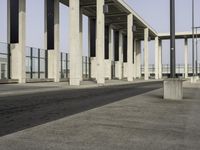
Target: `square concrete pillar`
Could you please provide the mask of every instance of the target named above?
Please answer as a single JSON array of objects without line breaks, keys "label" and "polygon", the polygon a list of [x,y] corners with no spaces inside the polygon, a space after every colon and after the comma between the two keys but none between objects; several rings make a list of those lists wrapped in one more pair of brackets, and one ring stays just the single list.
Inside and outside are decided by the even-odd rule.
[{"label": "square concrete pillar", "polygon": [[[18,23],[19,29],[19,39],[18,43],[10,45],[11,51],[11,78],[14,79],[18,79],[19,81],[19,83],[25,83],[26,81],[26,60],[25,62],[26,56],[26,0],[19,0],[19,25]],[[10,25],[11,21],[10,6],[10,0],[8,0],[8,10],[7,8],[8,14],[8,28],[7,32],[8,38],[8,42],[10,42]]]},{"label": "square concrete pillar", "polygon": [[97,69],[97,83],[100,84],[104,84],[105,82],[105,78],[104,67],[105,63],[104,60],[105,38],[105,22],[104,9],[104,0],[96,0],[97,12],[96,17],[97,15],[96,30],[96,53]]},{"label": "square concrete pillar", "polygon": [[105,69],[105,78],[111,80],[111,62],[112,64],[111,60],[107,59],[106,61],[105,59],[105,66],[104,64],[105,68],[104,71]]},{"label": "square concrete pillar", "polygon": [[137,78],[141,78],[141,41],[138,40],[136,44],[137,45],[136,54],[136,67],[137,65],[136,76]]},{"label": "square concrete pillar", "polygon": [[124,78],[128,78],[128,63],[123,63],[123,76]]},{"label": "square concrete pillar", "polygon": [[145,28],[144,33],[144,78],[145,80],[149,80],[149,48],[148,44],[149,40],[149,29],[147,28]]},{"label": "square concrete pillar", "polygon": [[136,79],[137,75],[137,61],[136,57],[137,53],[136,51],[137,47],[137,41],[138,40],[134,39],[134,43],[133,56],[134,57],[133,60],[133,78]]},{"label": "square concrete pillar", "polygon": [[82,80],[82,51],[81,46],[82,24],[82,17],[80,9],[80,0],[71,0],[69,1],[70,15],[70,54],[69,52],[70,60],[70,85],[73,85],[78,86]]},{"label": "square concrete pillar", "polygon": [[110,61],[114,61],[114,31],[111,25],[109,27],[109,59]]},{"label": "square concrete pillar", "polygon": [[[59,0],[54,0],[54,38],[53,36],[54,42],[54,49],[48,49],[48,78],[53,79],[54,79],[54,82],[59,82],[60,80],[60,30],[59,13]],[[47,28],[47,0],[45,0],[45,47],[47,50],[47,35],[48,37]]]},{"label": "square concrete pillar", "polygon": [[159,40],[158,54],[158,69],[159,73],[158,76],[159,74],[159,79],[162,79],[162,40]]},{"label": "square concrete pillar", "polygon": [[89,62],[90,60],[89,74],[90,78],[96,79],[96,19],[92,18],[89,18],[88,21],[88,50],[90,51],[88,51],[90,59]]},{"label": "square concrete pillar", "polygon": [[188,39],[185,39],[184,42],[184,50],[185,48],[184,54],[185,60],[184,58],[185,62],[184,65],[185,63],[185,77],[187,80],[188,76]]},{"label": "square concrete pillar", "polygon": [[116,70],[116,76],[120,81],[123,77],[123,34],[121,30],[119,33],[119,60],[120,61],[116,62],[116,68],[115,66]]},{"label": "square concrete pillar", "polygon": [[96,79],[97,75],[97,71],[96,64],[97,66],[96,57],[91,57],[90,60],[91,65],[90,63],[90,68],[91,72],[90,70],[91,77],[92,79]]},{"label": "square concrete pillar", "polygon": [[128,35],[127,40],[128,38],[127,43],[128,47],[127,48],[127,60],[128,70],[127,75],[128,81],[133,81],[133,16],[134,15],[130,14],[128,16],[128,24],[127,29]]},{"label": "square concrete pillar", "polygon": [[183,98],[183,80],[181,79],[168,79],[164,80],[164,99],[173,100],[182,100]]},{"label": "square concrete pillar", "polygon": [[157,36],[155,39],[155,79],[159,79],[159,40]]},{"label": "square concrete pillar", "polygon": [[108,36],[109,44],[109,59],[105,60],[105,78],[109,79],[110,81],[112,78],[112,63],[114,60],[114,31],[111,25],[109,27],[109,35],[108,33],[109,37]]},{"label": "square concrete pillar", "polygon": [[119,54],[118,61],[115,61],[115,77],[120,80],[122,79],[123,75],[122,71],[123,63],[123,35],[122,31],[119,31],[119,43],[118,52]]}]

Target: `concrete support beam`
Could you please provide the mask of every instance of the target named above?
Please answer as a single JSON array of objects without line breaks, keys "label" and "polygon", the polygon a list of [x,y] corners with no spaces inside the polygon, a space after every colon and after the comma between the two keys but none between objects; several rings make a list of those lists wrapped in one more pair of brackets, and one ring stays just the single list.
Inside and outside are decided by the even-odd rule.
[{"label": "concrete support beam", "polygon": [[141,41],[137,41],[136,48],[137,46],[136,51],[136,65],[137,67],[136,72],[136,76],[137,78],[141,78]]},{"label": "concrete support beam", "polygon": [[105,78],[110,80],[111,78],[111,61],[109,59],[109,27],[107,24],[105,27],[105,66],[104,64],[105,68],[104,71],[105,69]]},{"label": "concrete support beam", "polygon": [[[15,44],[11,44],[11,78],[14,79],[18,79],[19,81],[19,83],[25,83],[26,81],[26,60],[25,62],[26,54],[26,33],[26,0],[19,0],[19,42]],[[8,35],[8,41],[10,41],[10,18],[10,0],[8,0]]]},{"label": "concrete support beam", "polygon": [[82,17],[80,9],[80,0],[71,0],[69,1],[70,7],[69,5],[70,9],[70,85],[74,85],[76,86],[80,85],[80,83],[82,79],[82,49],[80,49],[81,47],[81,35],[80,37],[82,30],[81,26],[82,21],[81,17]]},{"label": "concrete support beam", "polygon": [[149,40],[149,29],[147,28],[145,28],[144,33],[144,78],[145,80],[149,80],[149,48],[148,44]]},{"label": "concrete support beam", "polygon": [[159,75],[159,79],[162,79],[162,40],[159,40],[158,54],[158,67]]},{"label": "concrete support beam", "polygon": [[184,41],[184,54],[185,60],[184,58],[185,62],[185,78],[188,78],[188,40],[187,37]]},{"label": "concrete support beam", "polygon": [[157,36],[155,39],[155,79],[159,79],[159,39]]},{"label": "concrete support beam", "polygon": [[123,77],[123,67],[122,69],[123,65],[123,34],[121,30],[119,33],[119,61],[116,62],[116,79],[117,77],[120,81]]},{"label": "concrete support beam", "polygon": [[90,78],[96,79],[96,19],[90,18],[88,20],[88,44],[89,48],[88,46],[90,61],[89,74]]},{"label": "concrete support beam", "polygon": [[[60,80],[60,34],[60,30],[59,13],[59,0],[54,0],[54,39],[54,49],[48,49],[48,78],[53,79],[54,79],[54,82],[59,82]],[[47,0],[45,0],[45,46],[47,50],[47,48],[47,15]]]},{"label": "concrete support beam", "polygon": [[109,59],[107,60],[105,60],[105,77],[109,79],[109,80],[112,79],[112,63],[114,60],[114,31],[111,25],[109,27]]},{"label": "concrete support beam", "polygon": [[113,26],[109,26],[109,60],[112,61],[114,60],[114,31],[112,27]]},{"label": "concrete support beam", "polygon": [[127,61],[128,69],[127,75],[128,81],[133,81],[133,16],[134,15],[130,14],[128,16],[128,24],[127,29],[128,35],[127,40],[128,38],[127,43],[128,41],[127,46],[128,44],[127,53],[127,59],[128,57]]},{"label": "concrete support beam", "polygon": [[105,18],[103,8],[104,8],[105,0],[96,0],[97,12],[96,17],[97,15],[97,28],[96,26],[97,33],[96,38],[97,36],[96,43],[96,51],[97,67],[97,83],[100,84],[104,84],[105,82],[104,66],[105,64],[104,59],[105,37]]},{"label": "concrete support beam", "polygon": [[134,38],[134,43],[133,56],[134,57],[133,60],[134,64],[133,65],[133,78],[136,79],[137,75],[137,61],[136,57],[137,53],[136,55],[137,44],[137,40],[135,39]]}]

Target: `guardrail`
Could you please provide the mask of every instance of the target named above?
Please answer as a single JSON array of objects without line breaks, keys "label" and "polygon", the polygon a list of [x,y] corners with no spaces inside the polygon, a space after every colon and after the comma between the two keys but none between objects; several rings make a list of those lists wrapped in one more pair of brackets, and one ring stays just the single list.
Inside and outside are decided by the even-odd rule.
[{"label": "guardrail", "polygon": [[0,79],[10,79],[10,66],[11,68],[10,59],[10,45],[6,43],[0,42]]},{"label": "guardrail", "polygon": [[26,78],[29,79],[44,79],[48,78],[48,51],[44,49],[40,49],[31,47],[26,47]]}]

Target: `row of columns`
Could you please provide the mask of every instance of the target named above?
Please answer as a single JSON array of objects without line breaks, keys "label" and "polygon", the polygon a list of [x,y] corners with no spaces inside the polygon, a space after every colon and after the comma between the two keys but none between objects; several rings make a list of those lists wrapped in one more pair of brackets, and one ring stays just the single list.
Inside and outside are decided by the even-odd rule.
[{"label": "row of columns", "polygon": [[[129,81],[133,81],[134,78],[141,78],[141,41],[134,38],[133,27],[134,22],[133,15],[129,14],[127,17],[127,35],[126,42],[124,42],[125,36],[122,31],[119,31],[118,59],[115,63],[116,69],[115,73],[117,78],[122,79],[125,75]],[[83,23],[82,18],[82,14],[80,6],[80,0],[69,0],[70,16],[70,61],[70,85],[79,85],[82,80],[82,52],[83,48],[82,29]],[[91,68],[91,72],[92,76],[96,78],[98,84],[105,84],[105,77],[111,78],[111,72],[108,71],[105,61],[105,16],[103,11],[105,0],[96,0],[97,4],[96,3],[97,9],[96,19],[94,22],[94,27],[90,26],[96,33],[89,33],[89,45],[90,49],[94,49],[95,53],[93,59]],[[49,16],[49,12],[48,4],[49,0],[45,0],[45,31],[44,35],[45,39],[45,48],[48,49],[48,78],[52,78],[55,82],[59,82],[60,78],[59,72],[60,64],[60,49],[59,45],[60,41],[59,25],[59,0],[52,0],[53,4],[53,28],[49,28]],[[11,77],[19,79],[20,83],[26,83],[26,65],[25,61],[26,25],[26,0],[19,0],[19,40],[17,44],[11,44],[12,60]],[[147,27],[144,31],[144,56],[145,76],[145,80],[149,80],[149,75],[148,66],[149,68],[148,58],[149,54],[148,53],[149,30]],[[156,78],[161,78],[162,74],[161,70],[161,43],[156,37]],[[113,26],[109,26],[109,58],[108,65],[110,69],[111,64],[114,59],[114,31],[112,27]],[[49,29],[53,29],[53,38],[49,40]],[[8,25],[10,25],[10,18],[8,18]],[[54,42],[52,47],[52,43],[50,45],[49,42]],[[10,12],[10,7],[8,7],[8,12]],[[92,40],[96,44],[91,44]],[[126,56],[128,60],[123,60]],[[8,26],[8,35],[10,31]],[[10,37],[8,36],[8,41],[10,41]],[[125,50],[127,50],[127,54],[125,54]],[[126,69],[126,73],[122,72]]]}]

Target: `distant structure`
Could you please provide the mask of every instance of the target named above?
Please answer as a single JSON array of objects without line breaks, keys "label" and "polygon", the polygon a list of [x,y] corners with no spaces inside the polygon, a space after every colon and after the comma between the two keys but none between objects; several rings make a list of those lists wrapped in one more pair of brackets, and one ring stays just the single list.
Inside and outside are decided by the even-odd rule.
[{"label": "distant structure", "polygon": [[[82,81],[86,79],[95,80],[99,84],[104,84],[106,79],[121,79],[125,78],[129,81],[132,81],[137,78],[141,78],[143,74],[146,81],[150,78],[149,61],[149,48],[148,44],[150,40],[155,40],[155,60],[154,73],[155,79],[161,79],[163,74],[162,65],[162,40],[169,39],[169,34],[159,34],[152,28],[122,0],[45,0],[45,5],[44,9],[45,15],[45,31],[44,36],[46,45],[45,50],[34,48],[26,47],[26,0],[8,0],[8,44],[0,49],[0,63],[1,79],[8,80],[14,80],[19,83],[23,83],[37,81],[51,81],[58,82],[68,80],[71,85],[80,85]],[[70,37],[70,50],[69,54],[64,54],[60,52],[59,41],[60,43],[59,18],[59,2],[69,7],[70,11],[69,15],[70,29],[69,35]],[[89,57],[82,57],[82,52],[83,46],[82,41],[83,25],[82,18],[83,14],[88,16],[89,22],[88,26],[89,28]],[[187,60],[188,56],[187,39],[191,37],[191,33],[177,34],[177,38],[185,38],[185,77],[188,78]],[[144,69],[142,74],[141,68],[141,42],[144,41]]]}]

